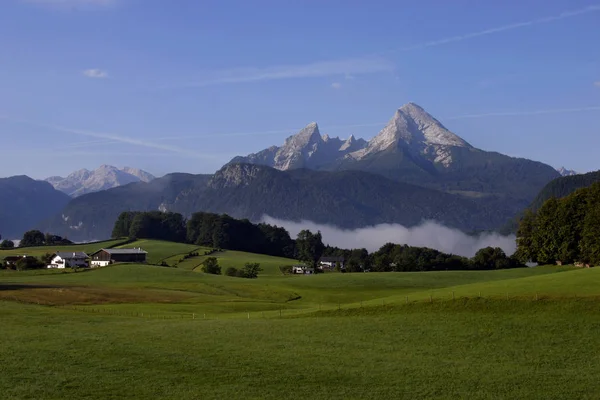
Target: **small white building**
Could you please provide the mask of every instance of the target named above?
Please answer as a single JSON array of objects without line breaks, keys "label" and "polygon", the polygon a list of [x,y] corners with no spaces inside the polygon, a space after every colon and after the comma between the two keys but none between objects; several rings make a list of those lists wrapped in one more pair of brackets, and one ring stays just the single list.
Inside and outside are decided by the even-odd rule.
[{"label": "small white building", "polygon": [[303,265],[296,265],[292,267],[292,272],[295,274],[314,274],[315,271],[314,268]]},{"label": "small white building", "polygon": [[89,256],[84,252],[56,252],[47,268],[58,268],[62,269],[75,267],[84,268],[88,267],[88,261]]}]

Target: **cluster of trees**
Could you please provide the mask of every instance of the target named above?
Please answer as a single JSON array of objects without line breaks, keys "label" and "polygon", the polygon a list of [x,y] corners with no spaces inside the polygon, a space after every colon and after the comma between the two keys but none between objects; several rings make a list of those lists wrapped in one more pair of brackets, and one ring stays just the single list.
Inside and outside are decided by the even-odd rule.
[{"label": "cluster of trees", "polygon": [[523,267],[524,265],[514,258],[508,257],[502,249],[489,247],[479,250],[472,259],[445,253],[429,248],[387,243],[374,253],[369,254],[366,249],[360,249],[346,250],[327,246],[323,255],[330,256],[344,257],[346,272],[357,272],[367,270],[378,272],[402,272],[425,271],[458,270],[483,270],[502,269]]},{"label": "cluster of trees", "polygon": [[184,242],[186,238],[186,233],[185,220],[182,215],[178,213],[154,211],[148,212],[124,212],[120,214],[114,226],[111,237],[116,238],[126,237],[133,238],[144,238],[162,240],[177,242]]},{"label": "cluster of trees", "polygon": [[[252,279],[257,278],[259,273],[262,269],[259,263],[246,263],[243,268],[239,269],[232,267],[227,268],[225,275],[234,277],[238,277]],[[215,257],[208,257],[203,261],[201,269],[205,273],[219,275],[221,274],[221,268],[218,263],[218,259]]]},{"label": "cluster of trees", "polygon": [[164,240],[178,242],[186,242],[218,249],[223,248],[234,250],[258,253],[291,258],[295,256],[295,245],[288,232],[283,228],[266,224],[254,224],[246,219],[239,220],[226,215],[221,215],[201,212],[193,214],[188,221],[179,213],[153,211],[151,212],[122,212],[116,221],[111,236],[115,238],[127,237]]},{"label": "cluster of trees", "polygon": [[0,249],[10,249],[15,247],[14,242],[10,240],[6,239],[2,240],[2,235],[0,235]]},{"label": "cluster of trees", "polygon": [[560,199],[552,197],[545,201],[537,211],[527,211],[521,219],[517,233],[517,246],[516,257],[523,262],[531,261],[540,264],[568,264],[579,262],[591,265],[600,265],[600,183],[596,183],[588,187],[577,190],[568,196]]},{"label": "cluster of trees", "polygon": [[31,230],[24,233],[23,237],[20,243],[20,247],[45,246],[69,245],[74,243],[67,239],[60,236],[49,233],[45,234],[38,230]]},{"label": "cluster of trees", "polygon": [[[440,252],[433,249],[388,243],[371,255],[366,249],[343,249],[324,245],[321,233],[302,230],[294,241],[284,228],[261,223],[256,225],[245,219],[239,220],[226,215],[201,212],[193,214],[187,222],[181,214],[154,212],[125,212],[120,215],[113,229],[113,238],[128,236],[137,238],[158,239],[192,243],[197,245],[278,256],[300,260],[318,271],[319,261],[322,256],[334,256],[343,257],[345,261],[344,270],[348,272],[369,271],[424,271],[447,270],[474,270],[513,268],[524,266],[516,259],[508,256],[499,248],[483,248],[471,259]],[[206,273],[222,274],[216,258],[210,256],[202,267]],[[232,276],[254,277],[253,266],[247,266],[241,271],[228,269],[225,273]]]},{"label": "cluster of trees", "polygon": [[[22,240],[20,242],[20,247],[44,246],[67,245],[74,244],[69,240],[60,236],[47,233],[45,234],[38,230],[31,230],[24,233]],[[4,239],[0,243],[0,249],[11,249],[15,247],[15,243],[13,241]],[[3,238],[0,234],[0,240]]]},{"label": "cluster of trees", "polygon": [[295,250],[294,242],[287,231],[283,228],[262,223],[254,224],[245,218],[240,220],[224,215],[201,212],[193,214],[187,222],[187,238],[188,242],[203,246],[258,253],[293,258]]}]

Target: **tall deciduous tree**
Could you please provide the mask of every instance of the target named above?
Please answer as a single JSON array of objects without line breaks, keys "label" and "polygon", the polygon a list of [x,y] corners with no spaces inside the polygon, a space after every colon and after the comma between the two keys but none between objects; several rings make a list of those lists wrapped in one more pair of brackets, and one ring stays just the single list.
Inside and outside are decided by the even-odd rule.
[{"label": "tall deciduous tree", "polygon": [[21,241],[20,244],[21,247],[42,246],[45,244],[45,235],[41,231],[37,230],[32,230],[25,232]]},{"label": "tall deciduous tree", "polygon": [[322,236],[319,230],[315,235],[309,230],[303,230],[297,235],[296,244],[299,260],[307,263],[317,270],[319,260],[323,253],[325,247],[322,241]]},{"label": "tall deciduous tree", "polygon": [[0,243],[0,248],[5,249],[10,249],[15,247],[14,242],[6,239]]}]

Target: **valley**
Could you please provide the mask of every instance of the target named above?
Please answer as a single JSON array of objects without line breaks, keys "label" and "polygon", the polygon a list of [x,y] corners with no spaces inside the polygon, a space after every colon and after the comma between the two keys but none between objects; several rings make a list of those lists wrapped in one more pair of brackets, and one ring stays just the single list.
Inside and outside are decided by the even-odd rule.
[{"label": "valley", "polygon": [[[255,260],[265,267],[258,279],[244,279],[204,274],[183,264],[176,268],[125,264],[75,273],[68,270],[1,271],[0,310],[3,320],[3,332],[11,337],[11,346],[1,347],[0,381],[6,389],[5,398],[111,397],[144,398],[158,395],[165,399],[235,397],[243,390],[245,398],[349,398],[388,398],[401,394],[410,398],[453,397],[492,398],[503,396],[526,398],[582,395],[595,387],[593,371],[599,366],[586,350],[597,341],[594,326],[600,322],[597,306],[599,270],[550,266],[509,270],[403,273],[372,273],[301,275],[282,275],[278,267],[290,260],[226,251],[217,257],[224,266]],[[135,243],[144,246],[153,260],[177,257],[193,248],[146,240]],[[58,373],[65,357],[76,367],[68,374]],[[36,378],[27,385],[8,384],[35,374]],[[521,384],[510,384],[516,373]]]}]

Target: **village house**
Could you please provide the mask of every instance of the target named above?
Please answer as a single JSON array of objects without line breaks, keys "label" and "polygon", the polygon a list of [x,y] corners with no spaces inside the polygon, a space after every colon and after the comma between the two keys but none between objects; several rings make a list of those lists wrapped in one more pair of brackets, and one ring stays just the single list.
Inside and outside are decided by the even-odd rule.
[{"label": "village house", "polygon": [[18,256],[8,256],[4,258],[4,262],[7,266],[11,267],[16,265],[17,261],[28,256],[24,255],[20,255]]},{"label": "village house", "polygon": [[101,249],[91,255],[91,267],[100,267],[115,263],[146,263],[147,252],[139,248],[131,248],[127,249]]},{"label": "village house", "polygon": [[345,261],[344,257],[321,257],[319,261],[319,269],[324,270],[334,270],[337,264],[338,266],[339,264],[340,269],[345,269]]},{"label": "village house", "polygon": [[54,254],[50,262],[47,266],[47,268],[57,268],[61,269],[68,268],[84,268],[88,267],[88,260],[89,256],[84,252],[59,252],[54,253]]}]

